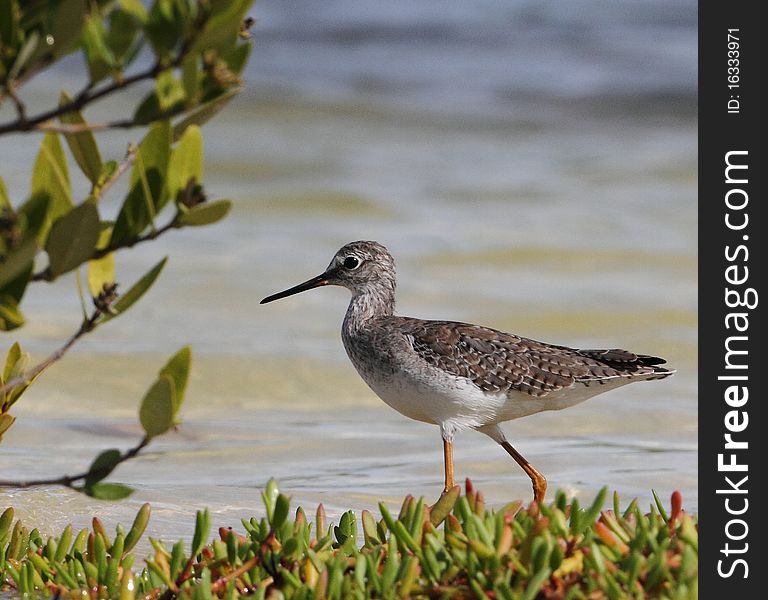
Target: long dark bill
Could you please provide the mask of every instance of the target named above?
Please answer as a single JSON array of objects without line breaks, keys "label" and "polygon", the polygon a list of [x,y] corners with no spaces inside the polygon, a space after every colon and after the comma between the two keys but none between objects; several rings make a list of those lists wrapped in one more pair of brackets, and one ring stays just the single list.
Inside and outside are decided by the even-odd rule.
[{"label": "long dark bill", "polygon": [[326,285],[329,283],[325,273],[324,273],[295,286],[283,291],[270,296],[266,297],[260,301],[260,304],[264,304],[296,294],[305,291]]}]

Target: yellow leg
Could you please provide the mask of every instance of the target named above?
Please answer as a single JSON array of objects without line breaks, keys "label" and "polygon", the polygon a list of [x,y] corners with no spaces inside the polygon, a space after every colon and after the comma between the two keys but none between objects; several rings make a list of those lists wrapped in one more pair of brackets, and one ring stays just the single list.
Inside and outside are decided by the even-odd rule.
[{"label": "yellow leg", "polygon": [[453,457],[452,442],[445,439],[443,439],[444,462],[445,474],[445,485],[444,490],[447,491],[451,489],[455,486],[454,476]]},{"label": "yellow leg", "polygon": [[544,476],[534,467],[517,451],[507,441],[503,441],[499,443],[514,459],[522,468],[530,478],[532,483],[534,499],[538,504],[543,503],[547,487],[547,482]]}]

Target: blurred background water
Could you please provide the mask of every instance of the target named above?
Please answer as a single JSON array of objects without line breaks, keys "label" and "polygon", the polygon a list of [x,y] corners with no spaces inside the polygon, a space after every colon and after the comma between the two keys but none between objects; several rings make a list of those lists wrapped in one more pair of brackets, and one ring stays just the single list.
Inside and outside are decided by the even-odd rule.
[{"label": "blurred background water", "polygon": [[[233,215],[213,227],[175,233],[117,256],[119,279],[126,287],[165,253],[171,260],[150,294],[125,315],[87,337],[35,384],[14,411],[19,420],[0,445],[0,478],[37,478],[82,470],[101,448],[132,446],[141,434],[136,414],[139,402],[165,357],[187,342],[194,346],[194,369],[180,429],[157,440],[141,457],[120,467],[112,477],[138,489],[126,503],[102,503],[59,488],[0,492],[4,504],[51,532],[99,513],[107,522],[128,521],[139,504],[149,500],[154,506],[153,536],[190,536],[193,510],[209,506],[218,525],[237,525],[240,517],[263,514],[258,493],[271,476],[309,509],[322,501],[333,517],[346,508],[371,508],[379,498],[393,502],[408,493],[436,498],[443,478],[438,429],[408,420],[376,400],[348,363],[338,334],[349,293],[327,288],[262,307],[258,299],[321,272],[338,247],[354,239],[375,239],[387,245],[398,262],[400,315],[469,321],[555,343],[584,347],[619,347],[664,356],[680,372],[673,379],[623,388],[562,412],[535,415],[503,426],[513,444],[547,476],[551,487],[588,500],[603,484],[647,505],[655,488],[663,497],[680,488],[687,510],[697,510],[696,4],[690,0],[596,2],[523,0],[444,1],[262,0],[254,6],[254,48],[242,94],[205,129],[207,194],[235,200]],[[57,348],[78,326],[80,309],[73,276],[31,287],[22,306],[30,323],[2,339],[3,351],[16,339],[38,359]],[[456,440],[457,477],[471,476],[494,506],[531,495],[528,479],[500,448],[483,436],[469,431]],[[26,196],[37,144],[34,136],[0,138],[0,173],[17,203]],[[25,98],[31,109],[43,107],[71,84],[81,64],[73,60],[29,83]],[[140,131],[103,134],[104,155],[117,159]],[[115,109],[128,111],[138,96],[88,110],[93,121]],[[102,207],[103,216],[115,215],[122,195],[116,188]]]}]

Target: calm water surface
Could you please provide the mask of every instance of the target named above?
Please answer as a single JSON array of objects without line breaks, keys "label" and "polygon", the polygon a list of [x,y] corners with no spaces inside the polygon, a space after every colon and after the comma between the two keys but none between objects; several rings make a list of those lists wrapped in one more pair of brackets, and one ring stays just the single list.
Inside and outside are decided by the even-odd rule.
[{"label": "calm water surface", "polygon": [[[172,257],[151,293],[126,315],[92,334],[35,384],[15,410],[18,421],[0,446],[1,478],[42,478],[83,469],[100,449],[132,446],[141,434],[136,417],[139,400],[167,356],[186,343],[194,345],[194,370],[179,430],[163,437],[112,476],[138,489],[126,503],[103,503],[57,488],[2,492],[0,498],[51,534],[70,522],[83,526],[97,512],[109,523],[128,521],[141,502],[153,503],[152,535],[160,537],[190,536],[195,508],[211,507],[217,525],[238,525],[240,517],[263,514],[259,493],[270,476],[310,510],[321,501],[334,517],[345,508],[372,508],[381,497],[394,503],[406,493],[437,497],[443,476],[438,429],[405,419],[375,398],[348,364],[338,334],[349,293],[327,288],[261,307],[258,299],[321,272],[339,245],[355,239],[379,239],[398,260],[399,314],[476,322],[550,342],[585,347],[622,347],[666,357],[680,372],[673,379],[623,388],[563,412],[536,415],[504,425],[509,440],[549,478],[550,486],[587,500],[603,485],[648,504],[654,488],[664,497],[680,488],[689,511],[697,508],[695,5],[689,2],[611,3],[485,2],[471,8],[464,3],[261,2],[253,11],[260,19],[245,92],[205,132],[208,195],[235,199],[234,215],[215,227],[172,233],[155,244],[118,255],[119,280],[127,285],[149,268],[161,252]],[[79,304],[72,276],[50,285],[35,284],[23,302],[29,325],[2,340],[5,348],[17,338],[37,359],[57,348],[78,325]],[[467,432],[456,440],[456,475],[471,476],[494,506],[530,495],[528,479],[498,446],[481,434]],[[0,173],[16,199],[25,197],[35,149],[29,137],[0,139]],[[68,84],[69,66],[33,83],[29,103]],[[119,159],[133,133],[107,136],[104,154]],[[119,190],[102,207],[106,217],[118,210]]]}]

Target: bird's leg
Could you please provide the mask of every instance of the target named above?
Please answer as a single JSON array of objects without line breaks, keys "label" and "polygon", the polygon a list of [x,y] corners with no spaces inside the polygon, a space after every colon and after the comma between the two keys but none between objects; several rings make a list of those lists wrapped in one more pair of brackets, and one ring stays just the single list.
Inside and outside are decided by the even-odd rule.
[{"label": "bird's leg", "polygon": [[445,483],[444,490],[446,492],[455,486],[454,473],[452,440],[449,440],[443,437],[444,464],[445,472]]},{"label": "bird's leg", "polygon": [[503,440],[498,443],[507,451],[522,468],[531,479],[534,495],[534,500],[539,504],[543,503],[547,487],[547,482],[544,476],[532,465],[507,441]]}]

